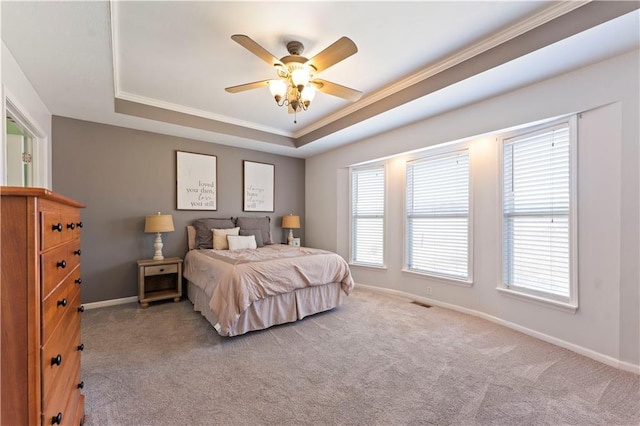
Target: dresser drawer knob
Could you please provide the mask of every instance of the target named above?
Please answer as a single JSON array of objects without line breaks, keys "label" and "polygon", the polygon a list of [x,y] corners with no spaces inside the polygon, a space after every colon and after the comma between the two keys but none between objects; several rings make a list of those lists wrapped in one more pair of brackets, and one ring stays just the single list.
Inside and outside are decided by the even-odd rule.
[{"label": "dresser drawer knob", "polygon": [[52,424],[61,424],[62,420],[62,414],[60,411],[56,416],[52,417]]},{"label": "dresser drawer knob", "polygon": [[62,298],[64,299],[57,301],[57,306],[67,307],[68,301],[66,298]]},{"label": "dresser drawer knob", "polygon": [[62,361],[62,357],[60,354],[56,355],[58,356],[52,357],[51,361],[51,365],[53,366],[55,365],[60,366]]},{"label": "dresser drawer knob", "polygon": [[57,223],[57,224],[52,225],[52,231],[55,231],[62,232],[63,228],[61,223]]},{"label": "dresser drawer knob", "polygon": [[77,308],[77,310],[79,313],[83,313],[85,310],[85,308],[82,304],[81,306]]},{"label": "dresser drawer knob", "polygon": [[76,226],[76,224],[72,222],[73,223],[68,223],[67,226],[68,229],[74,230]]},{"label": "dresser drawer knob", "polygon": [[77,388],[79,389],[83,389],[84,387],[84,381],[81,381],[81,382],[77,384]]},{"label": "dresser drawer knob", "polygon": [[84,349],[84,344],[81,344],[77,346],[77,350],[79,351],[83,351]]},{"label": "dresser drawer knob", "polygon": [[56,263],[56,267],[61,268],[66,268],[67,264],[65,260],[61,260],[63,261],[60,261]]},{"label": "dresser drawer knob", "polygon": [[79,249],[77,250],[76,250],[72,253],[74,253],[74,255],[80,256],[81,254],[81,250]]},{"label": "dresser drawer knob", "polygon": [[75,278],[75,283],[79,285],[83,284],[82,283],[82,279],[80,278],[76,279]]},{"label": "dresser drawer knob", "polygon": [[78,228],[83,228],[83,222],[78,222],[77,225]]}]

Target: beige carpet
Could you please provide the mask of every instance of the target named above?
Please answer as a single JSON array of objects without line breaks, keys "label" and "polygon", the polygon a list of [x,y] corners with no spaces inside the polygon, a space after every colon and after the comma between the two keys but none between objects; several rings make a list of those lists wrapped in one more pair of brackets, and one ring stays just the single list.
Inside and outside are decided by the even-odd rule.
[{"label": "beige carpet", "polygon": [[358,289],[337,309],[290,324],[233,338],[222,338],[188,301],[152,304],[146,311],[133,304],[86,311],[83,321],[83,344],[82,374],[85,385],[87,425],[334,425],[640,425],[640,378],[492,323],[441,308],[424,308],[409,301]]}]

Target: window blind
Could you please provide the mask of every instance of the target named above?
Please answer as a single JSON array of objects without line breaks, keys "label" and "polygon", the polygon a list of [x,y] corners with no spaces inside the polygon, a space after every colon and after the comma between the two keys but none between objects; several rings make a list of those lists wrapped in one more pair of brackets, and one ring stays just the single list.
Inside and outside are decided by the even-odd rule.
[{"label": "window blind", "polygon": [[351,256],[352,262],[377,266],[382,266],[384,262],[384,225],[385,203],[385,170],[383,165],[364,169],[353,169],[351,174],[352,186],[352,251]]},{"label": "window blind", "polygon": [[538,293],[566,298],[570,297],[570,246],[569,223],[570,199],[570,146],[569,124],[562,124],[534,133],[522,135],[505,141],[503,149],[503,272],[505,285],[523,288]]},{"label": "window blind", "polygon": [[407,164],[407,247],[408,251],[407,262],[408,269],[458,279],[469,279],[468,243],[469,225],[469,163],[468,150],[437,157],[417,160]]}]

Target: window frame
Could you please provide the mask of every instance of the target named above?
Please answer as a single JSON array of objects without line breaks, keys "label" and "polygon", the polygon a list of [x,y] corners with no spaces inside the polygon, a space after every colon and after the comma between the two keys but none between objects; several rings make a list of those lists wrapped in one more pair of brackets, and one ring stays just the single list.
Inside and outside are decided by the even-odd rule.
[{"label": "window frame", "polygon": [[[499,138],[498,155],[498,179],[499,217],[498,262],[498,284],[496,289],[504,295],[570,313],[575,313],[578,308],[579,293],[578,284],[578,244],[577,240],[578,214],[578,184],[577,180],[578,172],[578,140],[577,115],[572,115],[538,125],[525,128],[503,135]],[[505,238],[504,171],[504,148],[506,143],[514,138],[544,131],[564,124],[568,125],[569,133],[569,210],[567,216],[568,221],[569,297],[564,297],[545,292],[507,284],[504,279],[505,258],[504,247]]]},{"label": "window frame", "polygon": [[[353,166],[349,167],[349,265],[377,269],[387,269],[387,231],[388,209],[387,200],[388,202],[388,166],[386,162],[378,162],[359,166]],[[383,183],[383,203],[382,226],[382,260],[381,264],[358,261],[354,259],[355,239],[353,199],[353,174],[358,172],[373,169],[382,169],[384,174]]]},{"label": "window frame", "polygon": [[[403,212],[403,236],[404,242],[403,265],[402,272],[409,275],[437,280],[444,283],[468,287],[473,286],[473,267],[474,263],[473,244],[474,229],[473,224],[473,163],[472,150],[468,141],[461,143],[449,144],[445,147],[441,147],[414,157],[405,162],[404,173]],[[429,271],[411,268],[409,266],[410,250],[409,227],[409,218],[407,202],[408,196],[408,175],[407,170],[411,162],[415,162],[433,160],[444,157],[454,156],[461,153],[466,153],[468,161],[468,203],[467,226],[467,278],[462,278],[451,275],[441,274]]]}]

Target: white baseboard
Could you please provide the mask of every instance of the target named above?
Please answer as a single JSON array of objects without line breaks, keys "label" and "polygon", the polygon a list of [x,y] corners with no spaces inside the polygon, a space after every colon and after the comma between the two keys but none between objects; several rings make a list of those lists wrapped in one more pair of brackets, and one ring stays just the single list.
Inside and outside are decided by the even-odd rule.
[{"label": "white baseboard", "polygon": [[356,283],[357,287],[377,292],[401,297],[413,300],[430,305],[437,306],[474,316],[502,325],[506,327],[555,345],[572,351],[587,357],[618,369],[640,375],[640,366],[611,357],[563,340],[519,325],[482,312],[435,300],[415,295],[397,290],[383,288]]},{"label": "white baseboard", "polygon": [[136,302],[138,301],[138,296],[128,297],[124,298],[107,300],[103,301],[87,303],[83,304],[86,310],[99,308],[118,305]]}]

